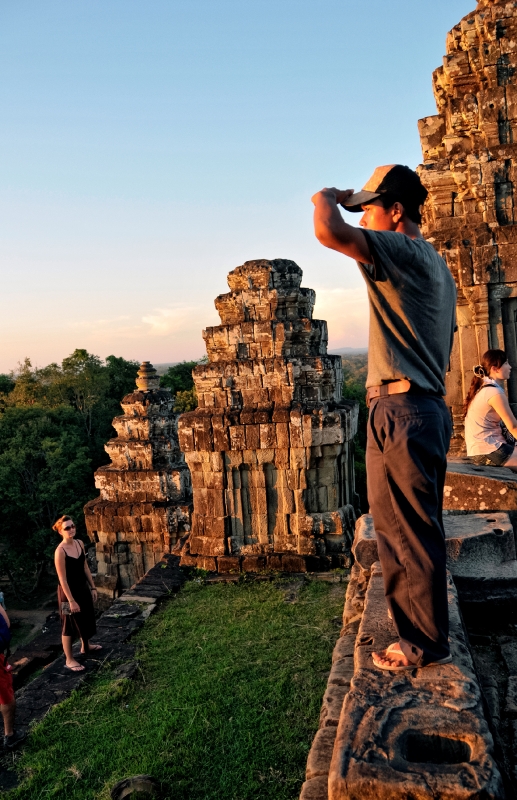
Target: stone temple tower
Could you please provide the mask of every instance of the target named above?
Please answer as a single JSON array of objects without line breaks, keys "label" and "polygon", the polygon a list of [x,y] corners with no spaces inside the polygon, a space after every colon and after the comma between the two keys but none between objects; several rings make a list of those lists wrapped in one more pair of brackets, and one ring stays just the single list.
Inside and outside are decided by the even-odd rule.
[{"label": "stone temple tower", "polygon": [[112,423],[118,435],[104,446],[113,463],[96,470],[95,483],[100,492],[100,497],[89,502],[84,509],[86,526],[90,539],[95,542],[98,573],[96,584],[100,591],[111,596],[128,588],[146,573],[165,553],[169,553],[179,537],[190,529],[191,495],[190,474],[178,444],[177,431],[177,415],[173,410],[174,400],[169,389],[159,388],[159,377],[150,362],[143,362],[138,373],[136,391],[125,396],[121,403],[124,414],[115,418]]},{"label": "stone temple tower", "polygon": [[[456,450],[461,449],[463,420],[462,405],[472,377],[472,369],[487,348],[505,348],[512,363],[517,367],[517,211],[515,193],[517,178],[517,3],[500,0],[479,0],[476,10],[466,16],[447,36],[443,66],[436,70],[433,77],[438,114],[419,121],[424,161],[418,171],[430,194],[424,213],[424,234],[444,257],[456,281],[458,289],[458,327],[447,380],[447,401],[451,408],[455,424]],[[517,405],[517,372],[516,368],[508,386],[510,402]]]},{"label": "stone temple tower", "polygon": [[341,400],[342,369],[340,357],[327,355],[327,323],[312,318],[315,292],[301,287],[302,271],[293,261],[250,261],[232,271],[227,280],[231,291],[215,299],[222,325],[204,330],[209,363],[196,367],[193,374],[199,402],[197,410],[181,415],[178,426],[180,444],[191,472],[194,504],[191,535],[182,550],[182,564],[220,571],[254,571],[267,568],[294,571],[323,569],[344,563],[353,537],[355,495],[354,490],[353,439],[357,426],[357,404]]}]

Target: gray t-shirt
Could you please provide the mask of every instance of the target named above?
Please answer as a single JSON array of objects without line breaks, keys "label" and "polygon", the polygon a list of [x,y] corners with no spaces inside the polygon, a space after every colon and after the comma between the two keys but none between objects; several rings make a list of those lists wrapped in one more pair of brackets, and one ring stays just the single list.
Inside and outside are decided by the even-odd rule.
[{"label": "gray t-shirt", "polygon": [[455,327],[456,287],[449,269],[432,245],[423,238],[413,239],[398,232],[364,230],[374,263],[370,265],[358,263],[367,285],[370,310],[368,372],[366,387],[374,386],[394,380],[408,379],[424,390],[445,395],[444,380],[449,361]]}]

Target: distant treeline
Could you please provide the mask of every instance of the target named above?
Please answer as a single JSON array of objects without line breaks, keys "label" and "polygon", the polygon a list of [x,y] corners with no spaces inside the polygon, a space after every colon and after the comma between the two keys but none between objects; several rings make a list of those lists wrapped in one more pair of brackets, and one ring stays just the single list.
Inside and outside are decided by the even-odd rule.
[{"label": "distant treeline", "polygon": [[366,487],[366,476],[365,455],[368,412],[366,404],[366,383],[368,354],[360,354],[343,356],[342,360],[344,376],[343,389],[343,397],[356,400],[359,404],[359,426],[355,444],[356,484],[356,490],[359,494],[361,511],[364,513],[368,511],[368,507]]}]

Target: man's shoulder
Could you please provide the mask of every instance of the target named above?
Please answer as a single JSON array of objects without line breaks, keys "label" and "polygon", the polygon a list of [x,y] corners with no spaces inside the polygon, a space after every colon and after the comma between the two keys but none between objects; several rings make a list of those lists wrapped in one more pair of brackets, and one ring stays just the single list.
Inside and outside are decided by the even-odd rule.
[{"label": "man's shoulder", "polygon": [[404,233],[389,231],[376,231],[366,230],[364,231],[378,274],[381,268],[384,274],[398,274],[401,269],[405,273],[409,268],[412,273],[416,270],[415,276],[422,271],[426,274],[436,274],[437,271],[447,275],[453,280],[449,270],[444,260],[431,243],[421,236],[414,239]]},{"label": "man's shoulder", "polygon": [[416,238],[412,238],[403,232],[363,230],[370,245],[374,247],[379,253],[388,256],[409,256],[412,258],[424,255],[429,258],[438,259],[444,263],[442,258],[431,243],[422,236]]}]

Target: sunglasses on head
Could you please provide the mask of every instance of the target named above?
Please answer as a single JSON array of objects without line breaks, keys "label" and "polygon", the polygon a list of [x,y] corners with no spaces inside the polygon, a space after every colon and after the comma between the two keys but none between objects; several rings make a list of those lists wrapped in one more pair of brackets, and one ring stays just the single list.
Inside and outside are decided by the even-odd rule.
[{"label": "sunglasses on head", "polygon": [[71,525],[62,528],[63,531],[68,531],[75,528],[76,527],[75,524],[72,523]]}]

